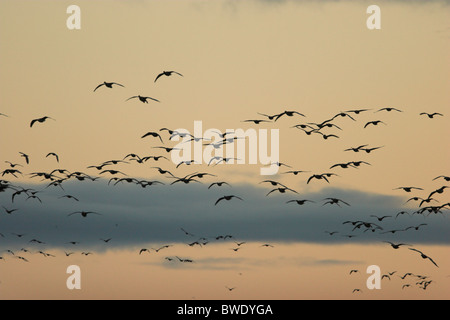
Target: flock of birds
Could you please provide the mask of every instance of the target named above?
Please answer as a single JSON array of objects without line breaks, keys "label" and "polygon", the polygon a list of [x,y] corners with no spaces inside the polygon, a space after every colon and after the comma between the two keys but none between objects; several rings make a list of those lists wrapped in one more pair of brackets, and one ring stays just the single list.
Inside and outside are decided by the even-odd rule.
[{"label": "flock of birds", "polygon": [[[165,145],[176,137],[189,138],[188,142],[206,140],[202,137],[198,137],[167,128],[143,133],[140,139],[154,139],[164,145],[152,147],[165,153],[142,156],[131,153],[117,159],[107,160],[101,163],[90,165],[86,169],[98,174],[80,171],[70,172],[65,169],[57,168],[49,172],[24,172],[32,162],[33,156],[23,152],[18,154],[19,159],[3,161],[8,166],[0,172],[0,193],[10,192],[11,202],[1,204],[5,214],[13,215],[20,211],[16,206],[18,199],[23,197],[24,201],[35,201],[42,204],[40,196],[47,188],[56,187],[61,189],[61,195],[57,198],[80,202],[78,196],[65,193],[64,184],[70,181],[95,181],[106,178],[108,185],[114,186],[125,183],[132,184],[145,188],[155,185],[201,183],[208,177],[214,180],[208,181],[208,189],[220,189],[232,186],[226,181],[217,179],[217,175],[210,172],[193,172],[186,175],[177,174],[180,167],[195,165],[195,160],[179,162],[172,170],[162,164],[158,166],[154,163],[171,163],[167,155],[176,148]],[[392,234],[425,228],[427,224],[408,226],[402,229],[386,229],[382,222],[391,219],[396,219],[403,215],[422,215],[426,217],[432,214],[444,214],[450,207],[450,202],[442,203],[438,197],[444,193],[449,186],[441,184],[439,188],[427,191],[415,186],[400,186],[393,189],[409,194],[424,191],[428,194],[420,197],[416,194],[405,202],[418,202],[415,212],[400,211],[390,215],[381,216],[371,215],[372,221],[357,220],[353,221],[343,221],[341,225],[349,225],[351,229],[341,235],[350,239],[358,236],[357,231],[385,234]],[[400,113],[404,111],[390,107],[385,107],[374,111],[370,109],[356,109],[340,112],[320,122],[303,122],[290,127],[299,130],[308,136],[315,135],[321,136],[324,140],[340,138],[338,132],[327,132],[327,130],[343,130],[338,120],[345,119],[356,122],[357,115],[371,112],[376,115],[383,113]],[[329,184],[344,171],[372,165],[369,161],[362,160],[332,164],[325,172],[314,172],[295,169],[289,164],[277,162],[270,164],[285,169],[280,175],[302,176],[309,173],[304,179],[305,184],[320,183]],[[321,199],[303,199],[296,190],[276,180],[266,179],[259,183],[269,187],[264,196],[269,198],[274,194],[286,194],[293,197],[284,200],[285,205],[294,205],[301,206],[319,204],[323,206],[351,207],[351,203],[343,199],[332,197]],[[211,237],[194,235],[181,227],[179,231],[184,233],[189,241],[186,245],[202,247],[213,241],[230,241],[235,245],[229,249],[237,253],[247,242],[240,241],[230,234]],[[164,180],[147,180],[130,177],[115,166],[132,163],[141,164],[152,163],[151,169],[155,170],[154,174],[162,176]],[[241,120],[258,126],[263,123],[276,123],[284,118],[308,119],[303,113],[291,110],[285,110],[279,113],[272,114],[258,113],[262,118]],[[428,255],[408,244],[383,241],[396,251],[407,246],[410,252],[429,262],[438,269],[438,263]],[[215,143],[210,141],[204,144],[217,148],[233,144],[239,137],[232,132],[218,133]],[[10,235],[23,239],[25,244],[45,246],[46,242],[35,238],[27,239],[27,235],[13,232],[0,230],[0,239]],[[4,261],[10,257],[27,262],[31,260],[24,255],[33,253],[30,249],[22,248],[19,253],[6,249],[0,257]],[[376,152],[384,147],[364,144],[347,148],[342,151],[356,154]],[[220,206],[229,201],[246,201],[241,195],[227,193],[211,202],[211,206]],[[32,179],[39,179],[40,185],[44,185],[43,189],[24,188],[15,180],[26,176]],[[425,276],[408,273],[400,278],[404,279],[408,277],[417,279],[416,285],[425,290],[434,281]],[[166,244],[155,248],[143,248],[139,250],[138,255],[163,252],[176,245]],[[227,163],[235,158],[213,156],[206,165],[209,170],[222,163]],[[171,263],[195,263],[194,259],[177,255],[165,256],[164,260]],[[93,91],[118,87],[126,88],[122,83],[105,81],[96,86]],[[157,98],[135,94],[124,101],[136,99],[143,103],[160,102]],[[102,213],[87,210],[70,212],[66,216],[78,216],[85,218]],[[387,125],[386,120],[376,119],[363,123],[362,130],[381,125]],[[43,125],[48,120],[57,121],[49,116],[30,120],[30,129],[39,124]],[[161,78],[176,75],[183,77],[181,73],[174,71],[164,71],[156,76],[154,83]],[[429,113],[423,112],[418,115],[431,119],[444,116],[438,112]],[[54,160],[59,165],[61,159],[59,155],[50,151],[46,157]],[[441,175],[432,179],[438,182],[450,182],[450,176]],[[34,252],[46,257],[54,257],[52,254],[39,249]],[[340,235],[341,230],[324,231],[331,236]],[[390,279],[397,271],[383,275],[383,279]],[[79,245],[80,241],[70,241],[64,244],[75,246]],[[98,240],[108,244],[113,238],[103,238]],[[265,243],[259,247],[274,248],[273,244]],[[82,250],[81,254],[87,256],[94,253]],[[75,253],[70,251],[64,254],[69,257]],[[402,289],[408,288],[412,284],[403,284]],[[0,117],[7,119],[8,115],[0,113]],[[230,292],[237,287],[226,287]],[[352,292],[363,292],[360,288]],[[354,269],[350,274],[359,272]],[[168,134],[167,140],[164,133]]]}]

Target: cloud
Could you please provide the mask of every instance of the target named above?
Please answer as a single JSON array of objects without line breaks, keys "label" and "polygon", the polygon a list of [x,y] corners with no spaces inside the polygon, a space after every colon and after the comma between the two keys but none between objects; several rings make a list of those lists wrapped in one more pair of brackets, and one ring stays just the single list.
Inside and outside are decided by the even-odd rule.
[{"label": "cloud", "polygon": [[[301,195],[276,194],[266,195],[270,188],[244,184],[207,189],[208,184],[182,185],[158,185],[145,188],[135,185],[121,184],[114,186],[100,180],[95,182],[66,182],[64,191],[55,186],[45,189],[46,185],[23,186],[45,191],[37,194],[42,201],[42,205],[35,199],[26,200],[26,196],[19,194],[11,204],[11,190],[0,193],[0,204],[8,208],[20,209],[12,214],[1,213],[0,246],[2,250],[30,246],[60,248],[71,248],[70,241],[78,241],[84,249],[102,251],[106,244],[100,239],[112,238],[107,246],[120,247],[134,247],[152,243],[188,243],[204,238],[212,244],[217,236],[232,235],[232,240],[268,242],[349,243],[362,243],[388,241],[412,243],[449,244],[450,225],[447,213],[427,215],[402,215],[395,217],[402,209],[412,213],[417,209],[404,207],[405,198],[367,193],[361,191],[326,188],[319,191]],[[364,226],[358,228],[345,221],[364,221],[378,224],[383,230],[368,231]],[[325,203],[324,199],[329,197],[339,198],[351,204],[339,206]],[[285,202],[292,199],[310,199],[316,202],[301,206]],[[244,201],[234,199],[213,204],[221,197],[232,194],[242,197]],[[75,211],[93,211],[101,215],[89,215],[85,218],[78,214],[67,216]],[[381,234],[390,230],[403,230],[423,223],[428,224],[417,229]],[[393,216],[380,222],[370,215],[388,215]],[[78,198],[80,202],[60,197],[65,194],[70,194]],[[34,244],[31,239],[36,239],[46,244]],[[338,231],[332,236],[324,231]],[[186,235],[181,228],[194,235]],[[351,239],[344,235],[355,235]]]}]

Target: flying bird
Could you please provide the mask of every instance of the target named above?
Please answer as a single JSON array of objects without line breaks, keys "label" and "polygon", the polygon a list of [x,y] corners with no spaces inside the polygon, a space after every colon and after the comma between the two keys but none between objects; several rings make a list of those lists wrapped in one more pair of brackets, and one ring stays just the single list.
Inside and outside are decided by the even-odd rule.
[{"label": "flying bird", "polygon": [[163,71],[162,73],[158,74],[155,80],[153,81],[155,82],[162,76],[171,76],[172,74],[176,74],[183,77],[183,75],[175,71]]},{"label": "flying bird", "polygon": [[422,188],[414,187],[399,187],[392,190],[401,190],[399,189],[406,191],[404,192],[410,193],[413,189],[418,190],[423,190]]},{"label": "flying bird", "polygon": [[386,123],[380,120],[374,120],[376,121],[371,121],[367,122],[364,126],[364,128],[366,128],[370,125],[372,125],[376,126],[381,123],[386,125]]},{"label": "flying bird", "polygon": [[131,99],[137,98],[143,103],[147,103],[148,105],[148,99],[158,102],[160,102],[160,101],[154,98],[150,97],[143,96],[137,95],[139,96],[133,96],[124,101],[127,101]]},{"label": "flying bird", "polygon": [[44,117],[32,120],[30,124],[30,127],[31,129],[36,122],[43,123],[48,119],[50,119],[56,121],[56,120],[50,117],[46,116]]},{"label": "flying bird", "polygon": [[148,132],[141,137],[141,138],[145,138],[149,136],[156,137],[158,137],[162,143],[164,143],[161,136],[156,132]]},{"label": "flying bird", "polygon": [[54,156],[58,163],[59,163],[59,157],[56,153],[52,152],[50,153],[48,153],[46,157],[47,158],[50,156]]},{"label": "flying bird", "polygon": [[20,155],[22,155],[20,156],[24,158],[27,164],[29,164],[29,155],[26,154],[22,152],[19,152]]},{"label": "flying bird", "polygon": [[112,85],[117,85],[123,87],[124,87],[124,85],[114,82],[104,82],[100,84],[94,89],[94,92],[99,88],[103,86],[108,87],[106,88],[111,88],[114,86]]},{"label": "flying bird", "polygon": [[303,205],[307,202],[309,202],[316,203],[313,201],[309,200],[305,199],[307,200],[290,200],[285,203],[291,203],[295,202],[299,205]]},{"label": "flying bird", "polygon": [[211,184],[208,188],[209,189],[215,185],[219,186],[220,187],[223,185],[227,185],[231,187],[227,182],[220,181],[222,182],[215,182]]},{"label": "flying bird", "polygon": [[423,259],[429,259],[437,268],[438,266],[434,260],[428,256],[426,255],[422,252],[418,250],[413,248],[409,248],[409,250],[410,250],[420,253],[420,254]]},{"label": "flying bird", "polygon": [[298,192],[294,190],[287,187],[278,187],[280,188],[276,188],[267,193],[266,196],[267,196],[276,191],[277,191],[284,194],[285,193],[287,192],[285,191],[290,191],[298,194]]},{"label": "flying bird", "polygon": [[436,116],[443,116],[443,114],[439,113],[436,112],[431,114],[430,113],[422,112],[424,113],[420,113],[420,115],[424,115],[428,116],[428,118],[432,119]]},{"label": "flying bird", "polygon": [[281,117],[284,115],[289,116],[287,117],[292,117],[296,114],[301,116],[306,117],[305,115],[299,112],[295,111],[285,111],[277,115],[276,116],[274,121],[276,121]]},{"label": "flying bird", "polygon": [[396,108],[388,107],[384,108],[383,108],[376,111],[375,113],[383,111],[391,112],[392,111],[403,112],[403,111]]},{"label": "flying bird", "polygon": [[410,246],[409,244],[405,244],[401,243],[397,244],[387,241],[383,241],[383,242],[390,244],[392,248],[397,250],[398,249],[402,246]]},{"label": "flying bird", "polygon": [[237,196],[233,195],[228,195],[230,196],[224,196],[218,199],[215,203],[216,206],[220,201],[225,200],[229,201],[230,200],[233,198],[235,198],[239,199],[243,201],[243,199]]},{"label": "flying bird", "polygon": [[67,215],[70,216],[76,214],[81,214],[82,217],[85,218],[90,214],[92,214],[101,215],[101,214],[94,212],[78,211],[80,212],[74,212]]}]

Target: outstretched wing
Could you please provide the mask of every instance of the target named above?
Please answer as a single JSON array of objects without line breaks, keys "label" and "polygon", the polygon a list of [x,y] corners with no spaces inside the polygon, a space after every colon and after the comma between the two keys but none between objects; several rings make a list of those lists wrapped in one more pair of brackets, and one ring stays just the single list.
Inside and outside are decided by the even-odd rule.
[{"label": "outstretched wing", "polygon": [[93,92],[94,92],[100,87],[104,85],[104,83],[100,84],[95,88]]}]

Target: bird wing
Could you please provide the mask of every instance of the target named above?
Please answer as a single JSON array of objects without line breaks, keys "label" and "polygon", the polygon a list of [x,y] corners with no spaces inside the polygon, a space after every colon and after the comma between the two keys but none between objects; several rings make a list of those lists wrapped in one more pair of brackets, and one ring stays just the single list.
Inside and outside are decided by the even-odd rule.
[{"label": "bird wing", "polygon": [[160,73],[160,75],[159,73],[154,81],[155,83],[163,74],[164,76],[164,73]]},{"label": "bird wing", "polygon": [[133,96],[131,97],[124,101],[127,101],[134,98],[138,98],[138,96]]},{"label": "bird wing", "polygon": [[150,99],[157,102],[161,102],[160,101],[154,98],[150,97],[145,97],[146,99]]},{"label": "bird wing", "polygon": [[104,85],[104,83],[100,84],[95,88],[93,92],[94,92],[100,87]]}]

